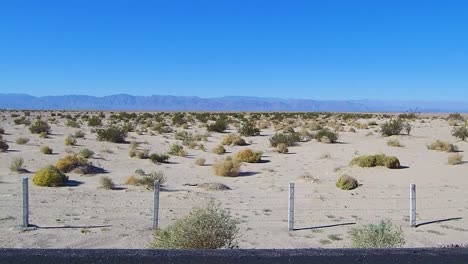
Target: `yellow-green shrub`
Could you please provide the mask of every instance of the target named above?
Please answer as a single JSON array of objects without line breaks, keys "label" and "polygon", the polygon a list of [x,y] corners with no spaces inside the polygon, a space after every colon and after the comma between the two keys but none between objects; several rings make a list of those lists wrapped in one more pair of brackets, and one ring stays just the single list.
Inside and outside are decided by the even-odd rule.
[{"label": "yellow-green shrub", "polygon": [[457,146],[450,143],[439,140],[436,140],[436,141],[432,143],[427,145],[427,147],[429,150],[433,150],[449,152],[454,152],[458,150],[458,148]]},{"label": "yellow-green shrub", "polygon": [[339,188],[343,190],[350,190],[354,189],[358,187],[358,181],[354,178],[350,176],[346,175],[343,175],[337,180],[336,185]]},{"label": "yellow-green shrub", "polygon": [[75,155],[68,155],[58,160],[56,164],[56,168],[62,172],[66,173],[71,171],[78,167],[83,166],[89,165],[88,161],[82,157],[78,155],[74,154]]},{"label": "yellow-green shrub", "polygon": [[255,151],[255,152],[250,149],[244,149],[236,154],[236,159],[237,159],[243,162],[252,163],[257,163],[261,161],[261,157],[263,153],[259,151]]},{"label": "yellow-green shrub", "polygon": [[33,183],[36,185],[41,186],[54,187],[64,185],[68,178],[67,176],[55,167],[51,165],[49,165],[36,172],[33,178]]},{"label": "yellow-green shrub", "polygon": [[226,159],[222,160],[216,161],[212,166],[216,175],[220,176],[235,177],[239,175],[241,163],[240,161],[236,159],[232,159],[232,157],[227,157]]},{"label": "yellow-green shrub", "polygon": [[383,154],[377,154],[379,155],[375,155],[361,156],[353,158],[351,162],[350,161],[350,165],[356,165],[360,167],[371,167],[384,166],[392,169],[401,167],[400,166],[400,162],[397,157],[393,156],[387,156]]}]

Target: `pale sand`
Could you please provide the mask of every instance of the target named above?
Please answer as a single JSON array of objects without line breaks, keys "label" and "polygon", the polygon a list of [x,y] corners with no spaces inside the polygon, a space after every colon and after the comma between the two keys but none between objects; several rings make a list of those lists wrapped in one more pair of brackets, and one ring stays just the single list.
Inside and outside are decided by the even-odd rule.
[{"label": "pale sand", "polygon": [[[77,248],[146,248],[152,237],[152,209],[153,193],[141,187],[123,185],[127,177],[140,168],[146,171],[162,170],[168,179],[161,194],[160,226],[164,228],[174,220],[187,214],[192,207],[199,206],[214,198],[241,220],[240,248],[271,248],[350,247],[349,228],[388,218],[402,227],[406,241],[405,247],[422,247],[452,244],[467,244],[468,235],[468,163],[452,166],[447,164],[448,153],[427,150],[426,144],[438,139],[455,143],[464,152],[468,151],[468,142],[458,142],[450,133],[451,129],[446,120],[414,121],[411,136],[398,136],[404,148],[389,147],[386,143],[388,139],[375,132],[370,136],[365,135],[377,127],[352,133],[340,131],[340,144],[324,144],[311,140],[290,148],[290,154],[278,154],[269,145],[269,138],[274,132],[272,128],[262,130],[262,136],[244,138],[253,141],[249,148],[263,151],[265,163],[242,165],[243,176],[233,178],[215,176],[210,165],[217,159],[233,154],[246,147],[226,147],[229,153],[221,156],[212,153],[211,149],[218,145],[225,134],[214,133],[205,144],[206,152],[188,149],[188,157],[170,157],[171,164],[156,165],[147,160],[128,157],[129,144],[116,144],[96,141],[86,124],[81,128],[86,134],[85,139],[78,139],[78,146],[71,147],[75,152],[85,147],[94,150],[96,158],[89,160],[109,171],[108,175],[122,189],[109,191],[98,189],[99,175],[85,176],[69,173],[70,179],[82,182],[80,186],[54,188],[36,187],[30,181],[31,203],[30,223],[42,227],[34,231],[20,232],[13,228],[20,223],[21,177],[26,176],[32,177],[33,173],[17,175],[9,171],[9,163],[14,157],[23,156],[27,170],[34,172],[46,165],[53,164],[65,154],[64,138],[79,129],[64,127],[63,120],[57,125],[52,125],[52,135],[45,140],[33,135],[23,126],[14,126],[9,113],[2,113],[7,118],[0,123],[7,133],[4,137],[8,142],[11,151],[0,154],[0,247]],[[349,161],[356,155],[379,153],[398,156],[405,169],[368,168],[348,167]],[[160,153],[166,151],[172,143],[178,142],[172,134],[150,136],[130,133],[128,140],[135,136],[137,141],[150,143],[139,146]],[[463,219],[424,225],[414,229],[408,226],[409,183],[417,184],[418,223],[459,217]],[[332,225],[339,226],[317,229],[306,229],[289,232],[287,226],[288,182],[296,182],[296,229]],[[336,179],[343,174],[353,175],[363,186],[351,191],[339,190],[335,185]],[[228,185],[233,190],[214,192],[183,185],[218,182]],[[45,155],[39,152],[40,145],[49,145],[54,151],[54,155]],[[31,139],[27,145],[18,145],[14,142],[20,135]],[[207,166],[197,166],[194,161],[201,157],[207,160]],[[298,179],[304,175],[312,176],[317,181],[309,182]],[[319,159],[323,153],[330,153],[331,159]],[[328,235],[338,235],[341,240],[331,240]],[[113,154],[100,152],[105,148],[112,150]],[[188,130],[206,132],[201,127]],[[345,223],[356,223],[355,225],[337,225]]]}]

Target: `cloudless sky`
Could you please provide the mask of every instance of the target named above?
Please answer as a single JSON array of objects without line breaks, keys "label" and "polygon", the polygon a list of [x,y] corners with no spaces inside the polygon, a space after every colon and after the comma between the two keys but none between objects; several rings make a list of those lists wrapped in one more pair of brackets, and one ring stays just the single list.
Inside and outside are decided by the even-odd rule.
[{"label": "cloudless sky", "polygon": [[151,1],[135,0],[56,0],[5,0],[0,2],[0,93],[25,93],[33,95],[50,95],[83,94],[99,96],[122,93],[137,95],[182,95],[208,97],[231,95],[294,98],[327,99],[390,99],[455,100],[468,99],[468,1],[334,0],[319,1],[271,0],[155,0]]}]

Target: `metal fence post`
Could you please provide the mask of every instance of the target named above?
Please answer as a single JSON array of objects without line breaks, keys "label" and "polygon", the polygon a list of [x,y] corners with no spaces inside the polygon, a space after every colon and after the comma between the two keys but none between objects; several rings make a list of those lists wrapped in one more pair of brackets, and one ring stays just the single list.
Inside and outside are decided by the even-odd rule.
[{"label": "metal fence post", "polygon": [[288,214],[288,229],[289,231],[293,231],[294,229],[294,182],[290,182],[289,185],[289,195]]},{"label": "metal fence post", "polygon": [[29,226],[29,200],[28,181],[28,177],[23,177],[22,180],[22,193],[23,191],[22,200],[23,216],[23,220],[22,227],[24,228],[28,228]]},{"label": "metal fence post", "polygon": [[410,224],[411,227],[416,227],[416,185],[414,184],[410,184]]},{"label": "metal fence post", "polygon": [[154,194],[153,213],[153,229],[157,229],[158,227],[159,209],[159,198],[160,188],[160,184],[158,180],[155,180],[154,185]]}]

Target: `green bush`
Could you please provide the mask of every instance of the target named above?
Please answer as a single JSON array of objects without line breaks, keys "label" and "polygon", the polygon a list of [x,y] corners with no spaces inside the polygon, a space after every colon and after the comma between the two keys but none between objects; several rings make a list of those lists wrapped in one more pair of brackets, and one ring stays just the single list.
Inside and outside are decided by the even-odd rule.
[{"label": "green bush", "polygon": [[223,118],[219,118],[215,121],[216,122],[207,126],[207,130],[211,132],[216,132],[223,133],[228,127],[227,121]]},{"label": "green bush", "polygon": [[327,129],[322,129],[316,133],[314,137],[317,141],[325,143],[336,143],[338,139],[338,134]]},{"label": "green bush", "polygon": [[23,166],[24,164],[24,159],[21,157],[17,157],[13,159],[10,165],[10,171],[20,173],[20,172],[24,172],[25,170]]},{"label": "green bush", "polygon": [[92,151],[86,148],[85,148],[81,150],[80,149],[79,155],[84,158],[87,159],[92,157],[95,153]]},{"label": "green bush", "polygon": [[236,159],[237,159],[243,162],[252,163],[258,163],[262,160],[261,159],[263,153],[260,151],[255,151],[255,152],[250,149],[244,149],[236,154]]},{"label": "green bush", "polygon": [[411,126],[408,122],[404,122],[402,119],[398,118],[399,119],[393,119],[382,124],[381,127],[381,132],[382,136],[387,136],[400,135],[403,130],[407,130],[406,131],[408,135],[411,130]]},{"label": "green bush", "polygon": [[69,137],[65,138],[64,143],[66,146],[72,146],[76,145],[77,141],[76,138],[75,138],[72,136],[67,136]]},{"label": "green bush", "polygon": [[352,228],[350,232],[351,239],[353,247],[364,248],[378,248],[401,247],[405,242],[404,237],[401,229],[395,226],[388,220],[383,220],[376,224],[369,224],[359,228]]},{"label": "green bush", "polygon": [[88,125],[89,127],[93,127],[102,126],[102,122],[100,118],[97,116],[93,116],[88,119]]},{"label": "green bush", "polygon": [[99,181],[100,188],[107,190],[111,190],[114,189],[115,186],[111,178],[107,176],[104,176],[100,178]]},{"label": "green bush", "polygon": [[21,145],[27,144],[30,140],[29,138],[21,137],[20,137],[16,139],[16,144]]},{"label": "green bush", "polygon": [[176,144],[172,144],[168,152],[166,152],[170,155],[174,155],[183,157],[187,156],[187,152],[184,150],[183,146]]},{"label": "green bush", "polygon": [[125,138],[126,140],[127,133],[124,129],[117,127],[110,127],[106,129],[99,129],[96,131],[97,135],[97,140],[100,141],[105,141],[115,143],[125,143]]},{"label": "green bush", "polygon": [[49,155],[52,154],[53,150],[48,146],[42,146],[41,145],[40,150],[41,153]]},{"label": "green bush", "polygon": [[351,162],[350,161],[350,165],[356,165],[360,167],[372,167],[383,166],[391,169],[400,168],[400,162],[397,157],[391,156],[387,156],[383,154],[379,154],[375,155],[361,156],[353,158]]},{"label": "green bush", "polygon": [[454,127],[453,132],[452,130],[452,135],[458,139],[465,141],[468,137],[468,127],[467,125],[463,125],[459,127]]},{"label": "green bush", "polygon": [[226,153],[226,149],[221,145],[219,145],[212,150],[213,152],[214,153],[220,155]]},{"label": "green bush", "polygon": [[231,217],[228,211],[221,208],[213,202],[210,202],[205,208],[196,208],[191,211],[189,215],[178,220],[164,229],[155,230],[154,239],[151,244],[152,248],[175,249],[206,249],[233,248],[237,247],[237,241],[239,230],[238,226],[239,222]]},{"label": "green bush", "polygon": [[39,134],[43,132],[49,134],[51,129],[50,127],[46,122],[39,119],[37,121],[29,127],[30,132],[34,134]]},{"label": "green bush", "polygon": [[387,145],[393,147],[403,147],[403,146],[399,141],[399,140],[395,138],[392,138],[387,141]]},{"label": "green bush", "polygon": [[336,185],[339,188],[343,190],[352,190],[357,188],[358,186],[358,181],[354,178],[350,176],[346,175],[343,175],[337,180]]},{"label": "green bush", "polygon": [[269,139],[271,147],[277,147],[279,143],[280,144],[282,143],[287,145],[288,146],[292,146],[296,144],[296,143],[300,141],[300,135],[297,133],[276,133]]},{"label": "green bush", "polygon": [[257,128],[254,123],[250,122],[245,122],[241,124],[238,130],[238,133],[242,136],[259,136],[260,134],[260,129]]},{"label": "green bush", "polygon": [[168,162],[170,157],[168,155],[162,154],[161,154],[154,153],[150,155],[149,158],[153,163],[166,163]]},{"label": "green bush", "polygon": [[52,187],[61,186],[65,184],[68,179],[68,177],[63,173],[55,167],[51,165],[49,165],[36,172],[33,178],[33,182],[35,185],[42,186]]},{"label": "green bush", "polygon": [[426,147],[430,150],[434,150],[448,152],[455,152],[459,149],[458,148],[457,146],[450,143],[439,140],[436,140],[436,141],[430,144],[426,145]]},{"label": "green bush", "polygon": [[75,138],[84,138],[85,134],[83,131],[79,130],[75,132],[74,135]]},{"label": "green bush", "polygon": [[9,148],[9,146],[4,140],[0,140],[0,152],[6,152]]}]

